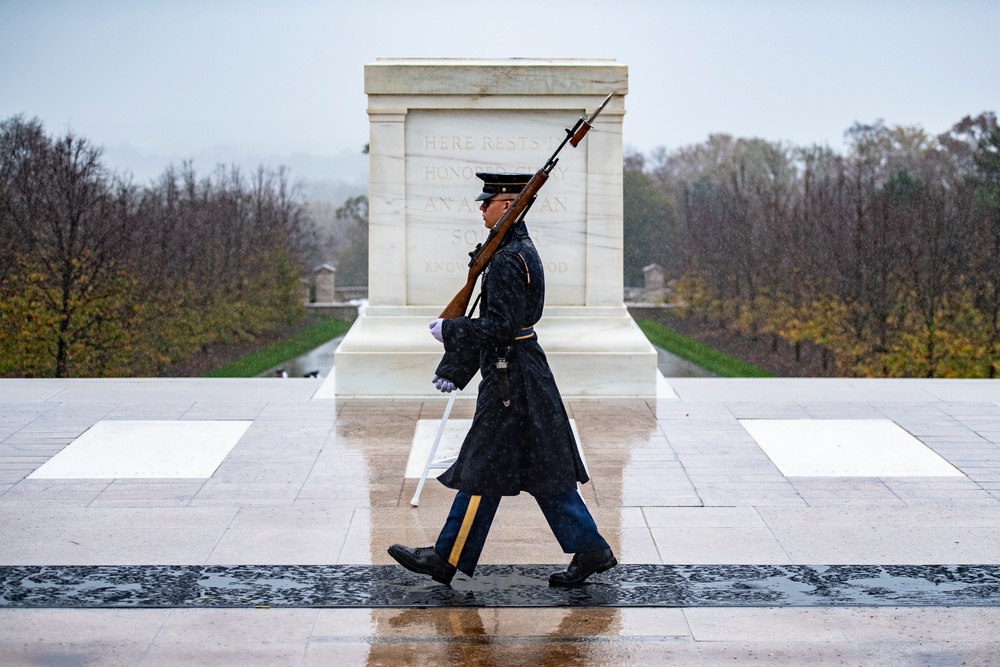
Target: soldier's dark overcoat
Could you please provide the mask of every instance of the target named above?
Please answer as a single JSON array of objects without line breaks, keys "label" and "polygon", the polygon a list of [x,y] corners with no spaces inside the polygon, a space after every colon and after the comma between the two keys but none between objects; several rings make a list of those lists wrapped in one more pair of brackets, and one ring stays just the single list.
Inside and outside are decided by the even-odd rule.
[{"label": "soldier's dark overcoat", "polygon": [[[544,278],[542,262],[522,222],[511,232],[508,239],[483,272],[479,317],[462,317],[443,321],[445,353],[436,373],[464,389],[478,370],[482,374],[474,418],[455,463],[438,478],[445,486],[473,495],[516,495],[523,490],[537,497],[566,493],[588,480],[557,386],[537,336],[515,340],[541,318],[544,302]],[[504,407],[496,361],[506,355],[510,404]]]}]

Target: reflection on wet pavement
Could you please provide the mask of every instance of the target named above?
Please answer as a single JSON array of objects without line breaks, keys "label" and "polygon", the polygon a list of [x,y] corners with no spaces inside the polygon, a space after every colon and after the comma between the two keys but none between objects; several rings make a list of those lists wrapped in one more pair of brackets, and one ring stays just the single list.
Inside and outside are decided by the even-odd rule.
[{"label": "reflection on wet pavement", "polygon": [[620,628],[620,609],[556,610],[534,617],[534,623],[525,624],[523,618],[489,610],[443,609],[412,609],[389,614],[375,612],[375,639],[370,645],[367,665],[434,664],[472,665],[526,665],[549,666],[581,664],[612,664],[623,656],[623,646],[614,641]]}]

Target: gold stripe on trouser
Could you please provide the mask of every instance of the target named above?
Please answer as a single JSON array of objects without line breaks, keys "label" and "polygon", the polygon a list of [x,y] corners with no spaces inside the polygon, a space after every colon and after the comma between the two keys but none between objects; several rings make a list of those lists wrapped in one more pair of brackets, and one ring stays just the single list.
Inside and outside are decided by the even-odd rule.
[{"label": "gold stripe on trouser", "polygon": [[461,526],[450,554],[448,561],[453,567],[457,567],[461,554],[466,542],[477,512],[481,496],[470,496],[469,503]]}]

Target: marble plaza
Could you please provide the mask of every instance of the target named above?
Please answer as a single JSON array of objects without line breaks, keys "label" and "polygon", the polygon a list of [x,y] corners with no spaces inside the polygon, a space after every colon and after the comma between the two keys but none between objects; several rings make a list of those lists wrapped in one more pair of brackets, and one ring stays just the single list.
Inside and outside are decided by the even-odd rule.
[{"label": "marble plaza", "polygon": [[[410,462],[441,418],[447,399],[342,399],[322,379],[250,380],[0,380],[0,646],[4,664],[119,664],[362,665],[478,662],[482,664],[726,664],[751,658],[779,664],[997,664],[1000,546],[1000,382],[976,380],[661,379],[661,395],[639,398],[566,399],[593,480],[581,490],[623,564],[575,593],[553,592],[545,584],[545,573],[566,563],[530,498],[511,498],[502,504],[477,579],[457,578],[451,590],[423,581],[393,565],[384,549],[390,542],[431,543],[452,495],[430,479],[416,508],[409,506],[417,481]],[[128,451],[156,450],[171,437],[223,453],[209,472],[178,454],[177,469],[122,469]],[[118,455],[62,456],[106,429]],[[879,455],[883,445],[928,468],[884,469]],[[456,425],[471,417],[473,401],[463,396],[452,410]],[[818,449],[802,438],[807,426],[825,443]],[[179,429],[197,423],[197,437]],[[868,454],[848,453],[860,441]]]}]

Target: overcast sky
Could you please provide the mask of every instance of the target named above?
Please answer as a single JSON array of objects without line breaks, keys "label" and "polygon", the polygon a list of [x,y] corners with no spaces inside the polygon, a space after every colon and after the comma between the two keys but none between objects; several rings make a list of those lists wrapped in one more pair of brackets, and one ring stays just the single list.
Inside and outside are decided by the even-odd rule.
[{"label": "overcast sky", "polygon": [[284,0],[280,1],[0,0],[0,120],[18,114],[41,119],[50,135],[72,131],[104,147],[112,168],[129,170],[144,179],[181,160],[192,158],[201,169],[246,157],[288,164],[308,179],[365,164],[359,152],[368,139],[363,67],[381,57],[453,57],[612,58],[629,67],[625,147],[644,152],[660,146],[671,149],[704,141],[711,132],[843,148],[843,133],[856,121],[920,126],[932,134],[943,132],[962,118],[1000,107],[1000,4],[997,0],[819,1],[515,0],[500,2]]}]

